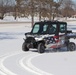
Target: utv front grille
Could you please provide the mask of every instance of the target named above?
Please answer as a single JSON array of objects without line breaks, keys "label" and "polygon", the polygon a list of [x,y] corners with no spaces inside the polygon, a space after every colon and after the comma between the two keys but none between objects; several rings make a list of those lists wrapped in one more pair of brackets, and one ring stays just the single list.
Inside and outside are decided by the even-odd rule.
[{"label": "utv front grille", "polygon": [[32,37],[27,37],[25,41],[27,43],[34,43],[35,41],[36,40]]}]

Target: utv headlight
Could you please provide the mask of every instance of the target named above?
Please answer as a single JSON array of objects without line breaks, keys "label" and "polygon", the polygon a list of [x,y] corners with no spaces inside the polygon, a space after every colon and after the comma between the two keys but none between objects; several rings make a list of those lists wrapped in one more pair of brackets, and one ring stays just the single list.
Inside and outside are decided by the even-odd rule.
[{"label": "utv headlight", "polygon": [[35,38],[36,42],[37,41],[43,40],[43,38]]}]

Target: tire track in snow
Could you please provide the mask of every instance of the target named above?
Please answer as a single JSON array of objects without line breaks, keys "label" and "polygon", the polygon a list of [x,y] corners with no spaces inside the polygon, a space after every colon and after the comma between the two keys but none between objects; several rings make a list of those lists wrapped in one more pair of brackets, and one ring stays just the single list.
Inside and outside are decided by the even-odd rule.
[{"label": "tire track in snow", "polygon": [[8,75],[6,74],[0,70],[0,75]]},{"label": "tire track in snow", "polygon": [[[31,60],[36,58],[36,57],[41,55],[42,54],[33,53],[32,54],[28,54],[27,56],[24,55],[23,57],[22,55],[22,57],[18,62],[17,60],[18,64],[19,66],[20,64],[20,68],[21,66],[24,70],[28,70],[27,71],[32,73],[34,75],[52,75],[52,74],[45,72],[41,70],[34,66],[31,62]],[[10,59],[12,58],[10,57],[20,56],[18,55],[22,53],[21,52],[17,52],[13,54],[12,52],[10,56],[9,54],[4,56],[4,57],[1,58],[0,66],[2,66],[0,68],[2,72],[1,71],[2,74],[0,75],[19,75],[17,74],[16,74],[10,71],[10,69],[6,69],[8,68],[4,66],[3,62],[5,62],[5,60]],[[26,61],[25,63],[23,62]],[[23,52],[22,54],[23,55]],[[11,63],[11,62],[10,61],[10,63]]]},{"label": "tire track in snow", "polygon": [[4,73],[1,68],[2,68],[1,65],[1,60],[3,56],[4,56],[6,55],[2,55],[1,57],[0,55],[0,75],[8,75]]},{"label": "tire track in snow", "polygon": [[[0,67],[0,70],[1,70],[1,75],[18,75],[18,74],[13,73],[10,69],[8,69],[8,67],[5,66],[5,64],[4,64],[7,60],[9,64],[8,58],[10,60],[13,57],[14,59],[15,57],[18,58],[20,56],[21,59],[20,60],[24,57],[30,56],[31,54],[30,53],[29,54],[27,52],[25,56],[23,52],[15,52],[15,53],[10,53],[3,56],[1,57],[0,65],[1,67]],[[19,61],[17,61],[16,65],[19,66],[26,71],[27,69],[25,69],[23,67],[21,67],[21,65],[19,65]],[[20,55],[22,55],[22,58],[21,57]],[[12,61],[10,61],[10,64]],[[29,72],[27,71],[27,72]],[[28,54],[28,55],[27,54]],[[17,57],[16,56],[17,56]],[[15,61],[15,60],[14,61]],[[18,64],[17,63],[18,63]],[[30,75],[30,74],[29,74]],[[32,75],[32,74],[31,74]],[[34,74],[33,75],[34,75]]]},{"label": "tire track in snow", "polygon": [[22,52],[17,52],[13,53],[9,53],[0,57],[0,74],[3,75],[18,75],[14,73],[9,70],[5,67],[3,63],[6,59],[10,57],[21,53]]},{"label": "tire track in snow", "polygon": [[[48,73],[39,69],[32,64],[31,61],[33,59],[38,56],[41,56],[36,54],[32,54],[28,56],[23,58],[19,61],[19,64],[25,69],[26,69],[31,72],[35,74],[36,75],[54,75],[49,73]],[[25,64],[24,61],[24,60],[26,60]]]}]

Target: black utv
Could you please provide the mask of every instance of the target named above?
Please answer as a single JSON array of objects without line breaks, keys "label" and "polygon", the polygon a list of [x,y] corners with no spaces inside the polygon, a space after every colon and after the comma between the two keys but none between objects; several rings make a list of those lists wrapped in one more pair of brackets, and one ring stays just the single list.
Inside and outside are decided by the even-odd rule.
[{"label": "black utv", "polygon": [[33,48],[37,49],[39,53],[44,53],[46,47],[47,48],[54,48],[55,49],[60,48],[65,46],[68,48],[66,49],[71,51],[75,50],[75,43],[71,42],[70,43],[70,38],[75,38],[76,37],[75,33],[74,35],[70,35],[72,34],[72,31],[67,31],[67,23],[66,22],[52,21],[43,21],[41,22],[36,22],[33,27],[31,31],[32,32],[26,33],[25,32],[26,39],[25,37],[24,42],[22,46],[22,50],[25,51],[29,51],[29,48]]}]

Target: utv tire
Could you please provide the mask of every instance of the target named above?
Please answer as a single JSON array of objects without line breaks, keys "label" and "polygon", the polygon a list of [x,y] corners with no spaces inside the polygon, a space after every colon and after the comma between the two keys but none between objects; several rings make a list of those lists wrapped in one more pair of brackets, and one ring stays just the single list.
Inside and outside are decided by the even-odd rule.
[{"label": "utv tire", "polygon": [[69,44],[68,42],[67,50],[70,51],[75,51],[75,43],[71,42]]},{"label": "utv tire", "polygon": [[38,45],[38,53],[44,53],[45,49],[44,45],[41,43]]},{"label": "utv tire", "polygon": [[26,43],[24,42],[22,46],[22,50],[25,51],[29,51],[29,48],[28,48]]}]

